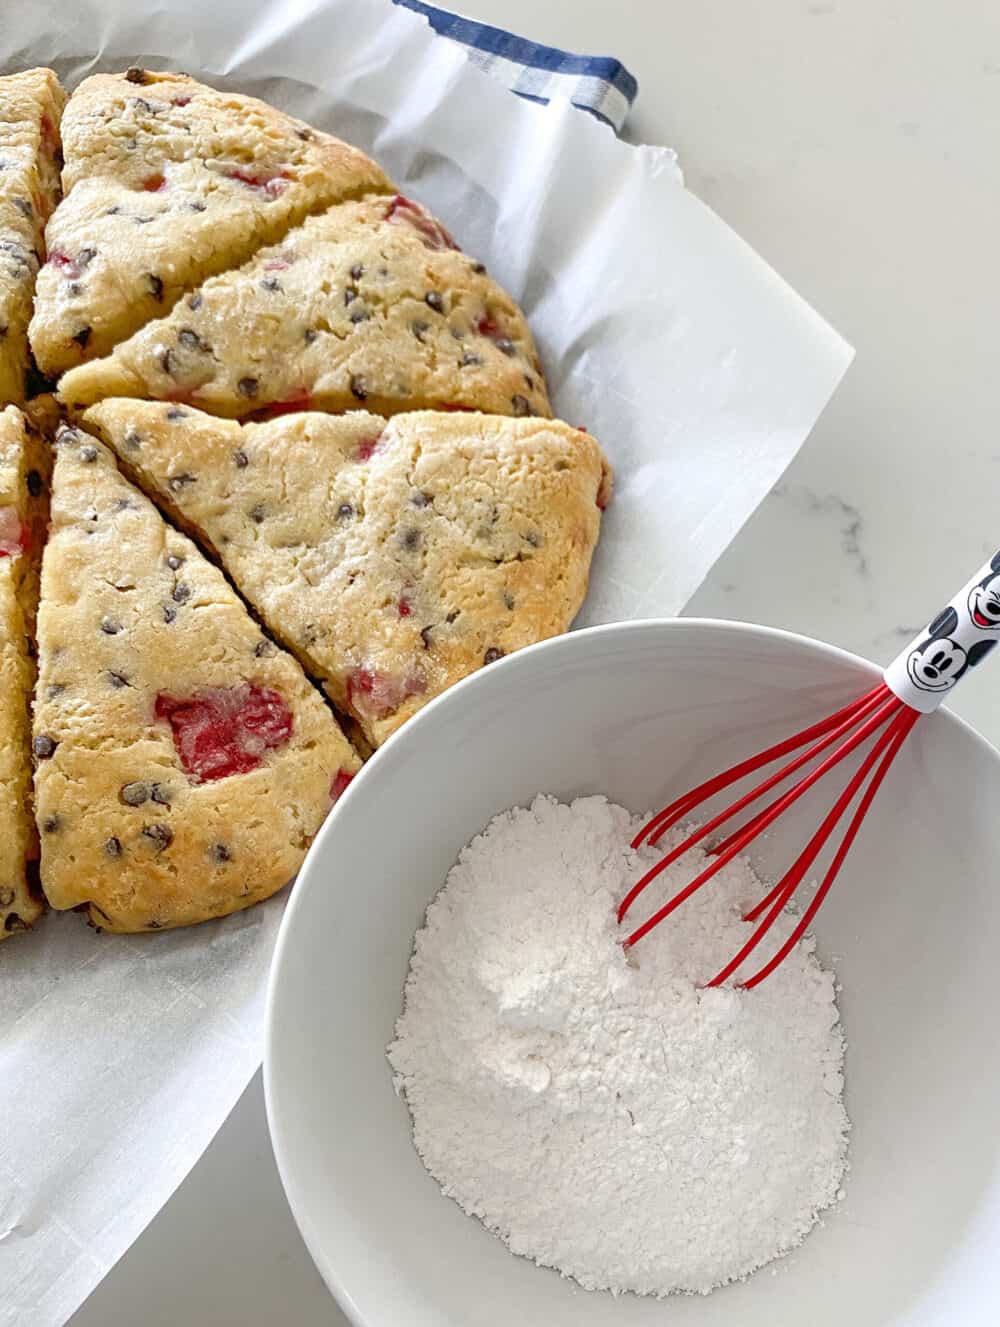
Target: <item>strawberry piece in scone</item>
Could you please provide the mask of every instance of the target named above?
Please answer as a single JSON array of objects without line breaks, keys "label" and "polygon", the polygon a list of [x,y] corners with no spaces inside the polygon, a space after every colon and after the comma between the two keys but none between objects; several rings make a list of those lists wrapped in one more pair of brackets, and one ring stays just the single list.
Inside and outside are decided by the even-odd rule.
[{"label": "strawberry piece in scone", "polygon": [[341,412],[360,407],[385,415],[420,409],[466,409],[519,416],[552,414],[538,357],[524,314],[478,262],[457,251],[443,227],[416,204],[396,196],[343,203],[309,220],[239,269],[211,279],[164,318],[149,323],[106,358],[91,361],[67,373],[60,382],[61,398],[72,410],[115,395],[185,401],[218,415],[236,418],[269,416],[292,408]]},{"label": "strawberry piece in scone", "polygon": [[376,747],[428,700],[468,673],[512,651],[567,629],[586,595],[589,569],[611,483],[609,467],[595,439],[558,421],[453,413],[418,412],[385,419],[362,411],[338,417],[308,412],[245,426],[191,410],[127,400],[111,400],[88,409],[82,423],[112,445],[131,474],[216,557],[270,629],[323,685],[334,704],[359,724],[366,743]]},{"label": "strawberry piece in scone", "polygon": [[121,75],[98,74],[83,81],[67,105],[62,127],[65,196],[48,227],[48,261],[40,273],[30,335],[38,367],[53,377],[90,358],[105,355],[149,320],[167,314],[182,294],[214,274],[244,263],[262,245],[271,244],[310,215],[344,199],[392,189],[379,167],[357,150],[253,98],[219,91],[183,75],[132,69]]},{"label": "strawberry piece in scone", "polygon": [[51,906],[62,909],[88,904],[92,921],[109,931],[134,932],[190,924],[247,907],[273,894],[293,876],[335,797],[337,781],[358,769],[358,760],[326,705],[293,659],[263,636],[223,577],[119,472],[110,452],[87,434],[65,429],[56,446],[50,538],[44,556],[38,636],[40,670],[33,738],[42,884]]},{"label": "strawberry piece in scone", "polygon": [[30,642],[37,602],[38,568],[46,520],[49,448],[18,409],[10,407],[0,412],[0,940],[28,928],[44,909],[37,883],[37,838],[31,806],[31,736],[30,707],[35,671]]},{"label": "strawberry piece in scone", "polygon": [[25,397],[25,376],[29,363],[28,334],[36,276],[44,255],[44,227],[59,198],[59,125],[66,96],[51,69],[34,69],[0,78],[0,407],[9,403],[22,404]]}]

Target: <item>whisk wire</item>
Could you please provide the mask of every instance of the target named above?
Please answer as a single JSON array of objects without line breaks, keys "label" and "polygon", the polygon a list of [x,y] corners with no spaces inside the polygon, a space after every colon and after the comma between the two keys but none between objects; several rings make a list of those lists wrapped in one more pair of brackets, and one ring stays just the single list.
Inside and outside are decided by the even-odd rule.
[{"label": "whisk wire", "polygon": [[[822,763],[730,838],[716,853],[716,861],[626,939],[625,948],[629,948],[711,878],[744,846],[806,792],[812,785],[898,711],[902,704],[885,689],[863,698],[850,717],[841,723],[804,754],[751,790],[731,806],[687,837],[674,849],[647,871],[626,895],[618,909],[618,921],[622,921],[635,900],[657,877],[690,848],[772,788],[850,730],[882,700],[881,705],[872,716]],[[727,771],[718,779],[727,779],[731,771]]]},{"label": "whisk wire", "polygon": [[804,849],[783,878],[743,919],[754,922],[766,908],[767,913],[742,948],[707,985],[719,986],[735,973],[754,951],[789,902],[811,866],[873,770],[878,765],[822,883],[791,934],[794,938],[786,942],[766,967],[742,984],[746,989],[760,983],[787,954],[805,930],[821,904],[834,880],[884,776],[917,717],[902,710],[901,704],[889,727],[883,732]]}]

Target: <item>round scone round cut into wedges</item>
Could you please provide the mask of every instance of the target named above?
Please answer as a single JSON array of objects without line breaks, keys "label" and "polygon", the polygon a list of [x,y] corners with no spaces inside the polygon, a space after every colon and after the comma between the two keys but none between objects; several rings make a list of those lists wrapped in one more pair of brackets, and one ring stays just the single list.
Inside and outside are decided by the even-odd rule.
[{"label": "round scone round cut into wedges", "polygon": [[36,883],[38,848],[31,803],[31,734],[30,705],[35,673],[29,640],[34,627],[38,587],[38,569],[47,515],[48,446],[13,405],[0,412],[0,940],[24,930],[41,915],[44,906]]},{"label": "round scone round cut into wedges", "polygon": [[50,69],[36,69],[0,78],[0,406],[25,402],[25,376],[29,365],[28,332],[36,275],[44,254],[44,227],[60,196],[58,129],[66,96]]},{"label": "round scone round cut into wedges", "polygon": [[62,909],[88,905],[92,921],[110,931],[146,931],[194,923],[245,908],[273,894],[295,874],[328,809],[360,763],[329,710],[294,660],[264,637],[222,575],[120,473],[110,452],[89,434],[67,429],[58,438],[54,465],[50,538],[45,550],[38,626],[39,676],[33,735],[36,809],[41,839],[41,881],[50,905]]},{"label": "round scone round cut into wedges", "polygon": [[340,412],[362,407],[384,415],[420,409],[458,409],[519,416],[552,414],[537,353],[525,316],[478,262],[458,251],[442,225],[409,199],[377,196],[338,205],[311,219],[238,269],[213,278],[176,305],[170,315],[149,323],[105,359],[93,360],[66,374],[60,382],[60,398],[73,411],[107,397],[126,396],[188,402],[217,415],[243,419],[275,408]]},{"label": "round scone round cut into wedges", "polygon": [[64,198],[48,224],[48,260],[39,274],[30,338],[38,366],[52,378],[89,358],[104,356],[149,320],[167,314],[180,296],[214,274],[245,263],[260,246],[275,242],[310,215],[343,200],[393,189],[379,167],[357,150],[253,98],[215,90],[184,75],[134,69],[120,75],[99,74],[86,79],[69,99],[62,122]]},{"label": "round scone round cut into wedges", "polygon": [[113,447],[127,471],[218,560],[268,627],[321,683],[337,707],[357,721],[368,745],[376,748],[427,701],[468,674],[508,653],[568,629],[586,594],[590,564],[611,487],[610,467],[595,439],[558,421],[469,414],[419,412],[384,418],[365,412],[334,416],[305,412],[245,426],[189,409],[130,400],[109,400],[87,410],[82,425]]}]

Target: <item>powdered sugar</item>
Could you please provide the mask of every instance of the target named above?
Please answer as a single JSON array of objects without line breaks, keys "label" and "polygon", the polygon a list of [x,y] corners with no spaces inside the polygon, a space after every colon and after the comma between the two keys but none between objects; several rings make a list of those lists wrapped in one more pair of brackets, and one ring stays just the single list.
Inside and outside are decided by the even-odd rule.
[{"label": "powdered sugar", "polygon": [[[418,934],[390,1059],[411,1111],[416,1148],[444,1191],[522,1254],[574,1278],[585,1287],[663,1295],[675,1291],[702,1292],[751,1272],[800,1242],[824,1207],[836,1199],[844,1168],[848,1122],[841,1099],[843,1047],[832,975],[818,966],[811,941],[802,942],[770,979],[752,992],[698,989],[747,938],[740,912],[766,891],[745,861],[736,860],[625,958],[613,908],[658,850],[627,848],[634,827],[628,812],[594,796],[565,805],[541,796],[531,806],[502,814],[463,851]],[[691,860],[673,866],[637,907],[642,917],[694,874]],[[773,939],[785,938],[793,922],[781,917]]]}]

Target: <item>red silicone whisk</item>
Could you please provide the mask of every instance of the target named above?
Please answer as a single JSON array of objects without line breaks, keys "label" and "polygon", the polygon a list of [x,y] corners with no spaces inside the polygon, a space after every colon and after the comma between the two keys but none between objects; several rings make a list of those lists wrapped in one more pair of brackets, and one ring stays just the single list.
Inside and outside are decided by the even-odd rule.
[{"label": "red silicone whisk", "polygon": [[623,947],[630,948],[672,913],[839,763],[874,739],[856,772],[786,874],[743,918],[758,923],[741,949],[707,984],[716,987],[731,978],[758,947],[857,798],[857,804],[818,888],[788,937],[763,967],[738,985],[752,989],[775,970],[806,931],[834,881],[890,766],[921,715],[932,712],[967,671],[979,663],[1000,639],[1000,551],[959,592],[951,602],[886,669],[878,686],[837,712],[701,784],[660,811],[638,832],[631,846],[655,845],[666,831],[712,797],[749,775],[799,751],[775,772],[685,838],[634,885],[619,905],[618,920],[622,922],[639,896],[667,867],[792,775],[811,767],[790,787],[708,851],[715,860],[625,938]]}]

